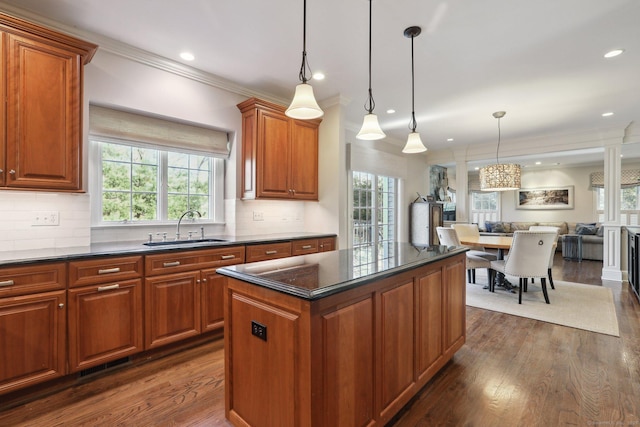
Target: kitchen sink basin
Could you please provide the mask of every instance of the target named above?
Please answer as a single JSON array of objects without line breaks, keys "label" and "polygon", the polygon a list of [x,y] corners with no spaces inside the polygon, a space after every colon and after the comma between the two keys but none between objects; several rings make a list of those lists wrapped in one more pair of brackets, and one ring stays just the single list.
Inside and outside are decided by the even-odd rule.
[{"label": "kitchen sink basin", "polygon": [[226,242],[228,241],[223,239],[209,238],[201,239],[178,240],[166,241],[146,242],[142,244],[149,246],[160,246],[181,245],[189,244],[206,243],[214,243],[218,242],[219,243]]}]

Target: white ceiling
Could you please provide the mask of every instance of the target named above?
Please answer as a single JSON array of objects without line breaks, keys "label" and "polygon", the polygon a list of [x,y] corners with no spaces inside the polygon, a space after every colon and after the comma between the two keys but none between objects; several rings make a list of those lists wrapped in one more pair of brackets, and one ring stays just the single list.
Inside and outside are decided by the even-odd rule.
[{"label": "white ceiling", "polygon": [[[501,123],[503,144],[510,140],[624,128],[640,118],[640,0],[373,0],[373,92],[382,129],[400,145],[406,139],[411,110],[411,41],[402,34],[407,26],[422,26],[422,34],[415,39],[415,104],[418,129],[426,146],[432,150],[497,141],[497,124],[491,113],[498,110],[508,111]],[[298,81],[302,47],[302,0],[46,0],[5,0],[1,3],[32,12],[67,26],[106,36],[188,65],[282,100],[289,100]],[[365,111],[368,83],[368,0],[307,0],[307,52],[311,70],[326,73],[326,80],[311,82],[320,102],[339,96],[352,100],[345,111],[348,126],[357,132]],[[611,59],[603,58],[604,53],[614,48],[625,48],[625,54]],[[197,59],[188,63],[179,58],[180,51],[191,51]],[[614,112],[613,117],[602,118],[602,112]],[[397,111],[392,115],[385,113],[390,107]]]}]

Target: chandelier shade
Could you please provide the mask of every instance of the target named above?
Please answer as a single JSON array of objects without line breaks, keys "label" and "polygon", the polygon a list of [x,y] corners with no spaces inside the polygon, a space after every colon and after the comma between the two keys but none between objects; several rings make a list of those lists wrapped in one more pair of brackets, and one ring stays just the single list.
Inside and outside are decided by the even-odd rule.
[{"label": "chandelier shade", "polygon": [[407,141],[402,151],[403,153],[412,154],[423,152],[427,150],[427,149],[422,142],[420,136],[419,132],[411,132],[408,136]]},{"label": "chandelier shade", "polygon": [[324,113],[317,103],[313,92],[313,88],[308,83],[307,70],[311,76],[312,74],[307,61],[306,42],[306,0],[303,1],[303,41],[302,62],[299,74],[300,84],[296,86],[294,97],[290,105],[285,112],[285,115],[294,119],[308,120],[322,117]]},{"label": "chandelier shade", "polygon": [[521,169],[519,164],[494,164],[481,168],[479,171],[480,186],[482,191],[503,191],[516,190],[521,187]]},{"label": "chandelier shade", "polygon": [[506,115],[506,111],[498,111],[493,113],[493,117],[498,120],[498,141],[496,153],[496,164],[485,166],[479,170],[480,189],[487,192],[517,190],[521,187],[521,167],[517,164],[504,164],[499,162],[499,151],[501,136],[500,119]]}]

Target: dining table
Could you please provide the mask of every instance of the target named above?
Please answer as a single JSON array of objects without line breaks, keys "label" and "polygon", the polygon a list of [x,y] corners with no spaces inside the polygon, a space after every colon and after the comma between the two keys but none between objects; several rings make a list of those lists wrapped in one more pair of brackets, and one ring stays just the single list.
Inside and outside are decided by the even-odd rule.
[{"label": "dining table", "polygon": [[[510,248],[513,241],[513,236],[493,236],[481,235],[479,236],[468,236],[460,237],[460,242],[462,245],[474,247],[482,247],[486,249],[497,249],[497,256],[498,260],[504,260],[504,252]],[[516,288],[506,279],[502,273],[497,273],[495,280],[496,285],[514,293]]]}]

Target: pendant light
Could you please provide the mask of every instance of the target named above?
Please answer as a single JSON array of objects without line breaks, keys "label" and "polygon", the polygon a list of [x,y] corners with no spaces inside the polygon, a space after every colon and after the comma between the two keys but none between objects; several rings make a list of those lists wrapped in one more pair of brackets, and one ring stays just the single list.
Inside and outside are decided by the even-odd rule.
[{"label": "pendant light", "polygon": [[380,127],[377,116],[373,112],[375,108],[375,102],[373,98],[371,84],[371,67],[372,45],[372,0],[369,0],[369,80],[368,99],[365,105],[365,110],[369,113],[364,116],[362,128],[356,136],[356,138],[363,140],[378,140],[387,137]]},{"label": "pendant light", "polygon": [[307,83],[307,70],[312,74],[309,66],[307,62],[306,43],[306,0],[304,0],[303,13],[303,44],[302,61],[299,78],[302,83],[296,86],[294,97],[289,107],[285,112],[286,116],[296,119],[308,120],[322,117],[324,113],[316,102],[313,92],[313,88]]},{"label": "pendant light", "polygon": [[421,28],[417,26],[411,26],[404,30],[404,36],[411,39],[411,53],[412,73],[411,71],[412,79],[412,111],[410,125],[411,132],[408,136],[407,142],[402,151],[404,153],[418,153],[426,151],[427,149],[422,142],[419,134],[416,130],[417,124],[415,117],[415,104],[414,100],[415,96],[414,81],[414,45],[413,41],[421,32]]},{"label": "pendant light", "polygon": [[521,169],[519,164],[500,164],[498,156],[501,136],[500,120],[507,113],[503,111],[493,112],[493,117],[498,120],[498,143],[496,153],[496,164],[491,165],[481,168],[479,172],[480,185],[482,191],[503,191],[516,190],[521,187]]}]

